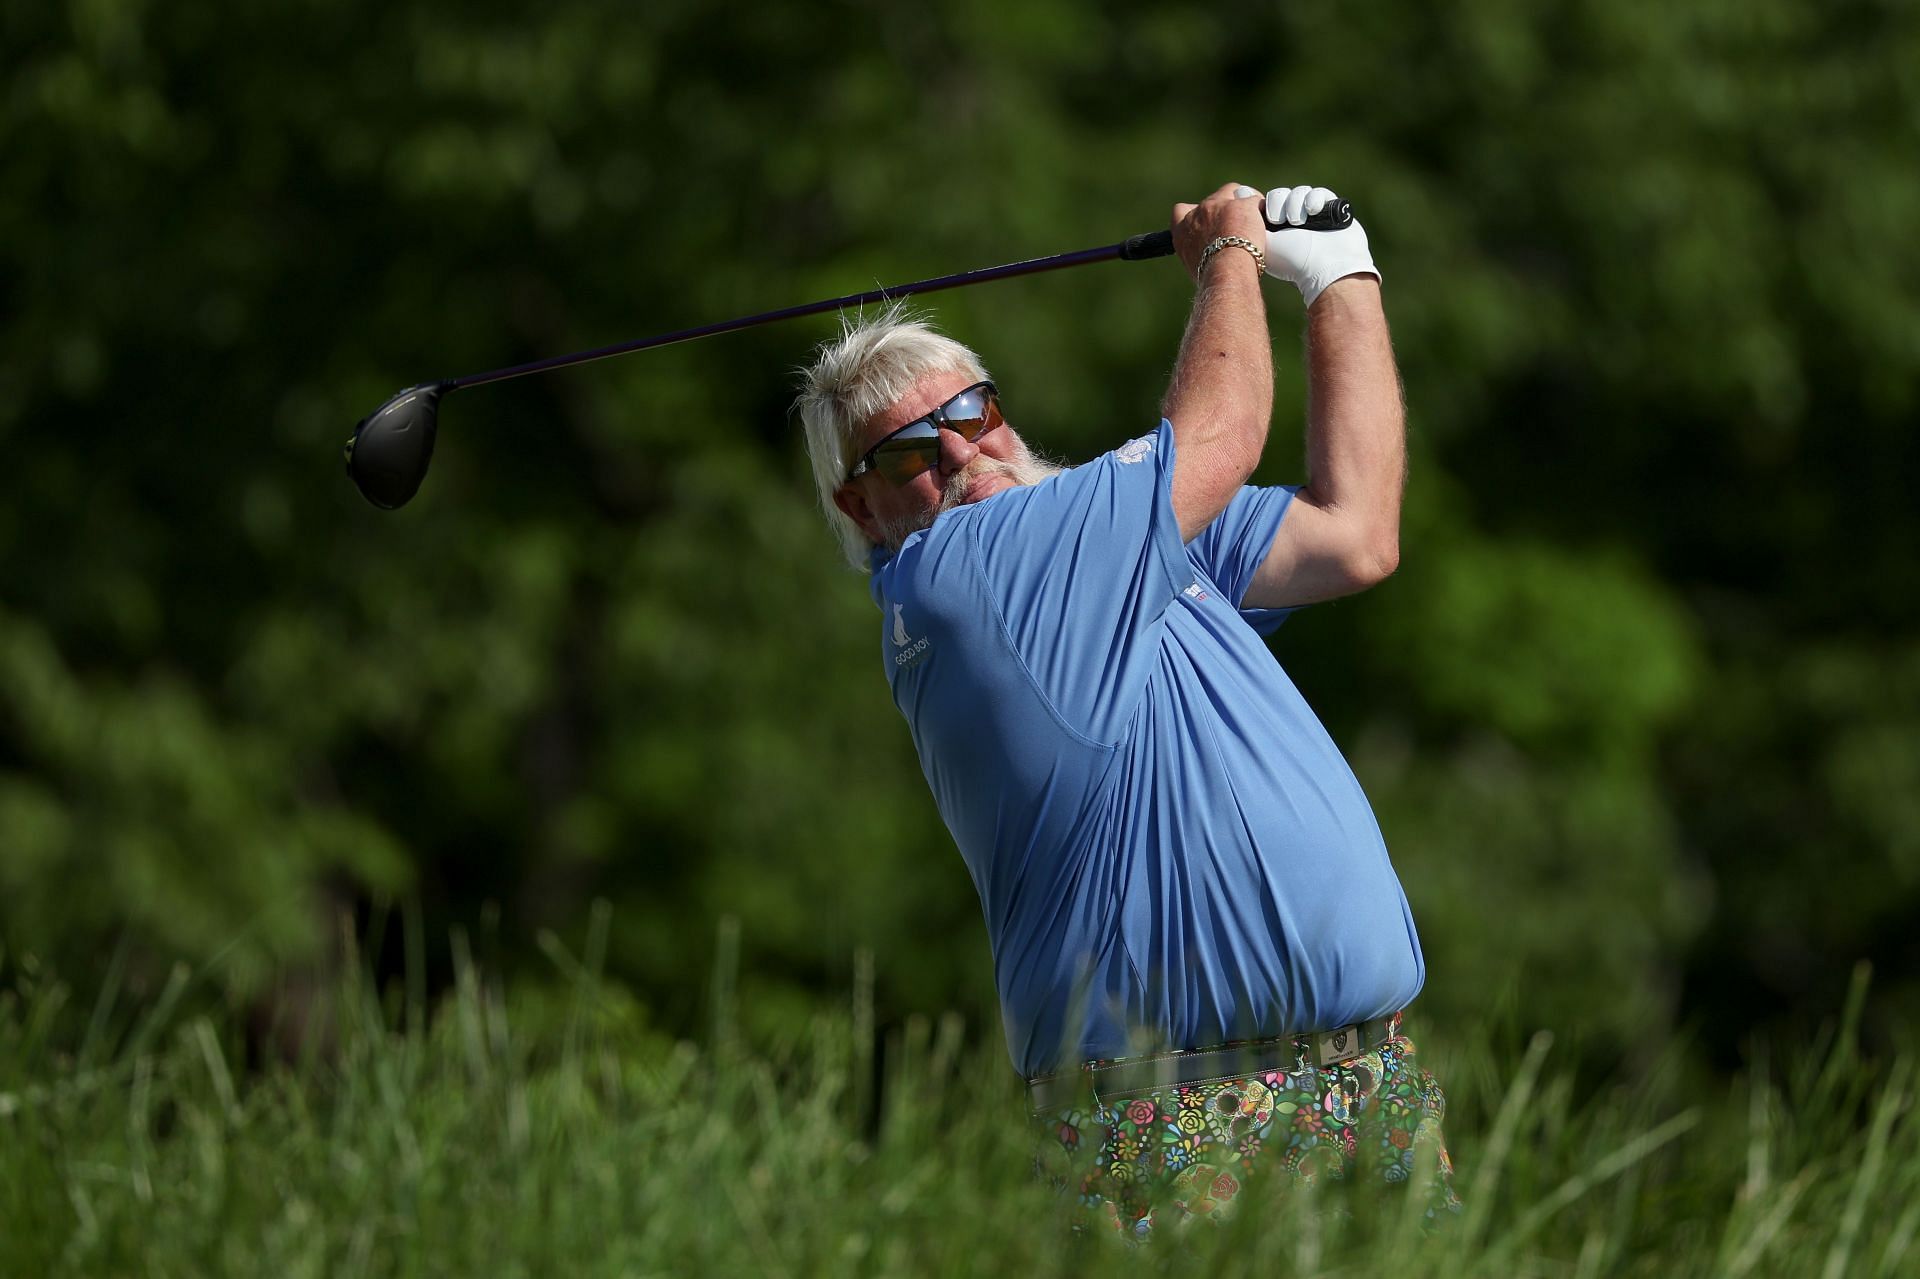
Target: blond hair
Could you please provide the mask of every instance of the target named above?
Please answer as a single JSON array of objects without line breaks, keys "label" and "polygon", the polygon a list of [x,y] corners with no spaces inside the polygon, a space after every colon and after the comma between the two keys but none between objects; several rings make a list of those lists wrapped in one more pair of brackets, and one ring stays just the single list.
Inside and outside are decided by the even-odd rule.
[{"label": "blond hair", "polygon": [[978,382],[990,379],[978,356],[968,347],[936,331],[927,321],[910,315],[903,302],[893,302],[871,319],[843,314],[841,336],[818,347],[812,364],[801,372],[801,388],[793,406],[800,416],[820,506],[850,566],[863,572],[869,570],[869,555],[874,543],[832,500],[857,457],[856,446],[865,423],[896,404],[919,380],[931,374],[958,373]]}]

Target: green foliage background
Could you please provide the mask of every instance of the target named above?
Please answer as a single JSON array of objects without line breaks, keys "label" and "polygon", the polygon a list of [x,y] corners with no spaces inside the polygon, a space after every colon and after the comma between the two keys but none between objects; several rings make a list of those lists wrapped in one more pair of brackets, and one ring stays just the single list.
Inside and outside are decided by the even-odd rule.
[{"label": "green foliage background", "polygon": [[[874,951],[883,1011],[958,1007],[987,1039],[997,1018],[979,912],[874,663],[876,614],[817,519],[787,400],[825,320],[795,323],[454,397],[424,492],[397,515],[366,507],[341,475],[337,449],[355,420],[399,386],[866,287],[1121,239],[1223,181],[1326,183],[1356,201],[1381,263],[1411,410],[1414,465],[1400,574],[1376,591],[1296,618],[1275,649],[1333,729],[1375,801],[1427,944],[1431,1022],[1476,1022],[1503,1008],[1570,1033],[1601,1064],[1687,1026],[1723,1061],[1753,1024],[1823,1015],[1858,957],[1879,968],[1869,1027],[1920,1011],[1920,597],[1915,594],[1920,178],[1920,10],[1865,0],[1578,0],[1211,7],[1050,0],[716,7],[681,0],[215,4],[78,0],[0,9],[0,941],[76,975],[122,938],[136,992],[186,956],[244,1002],[271,1002],[332,963],[337,912],[415,898],[433,924],[481,923],[511,972],[542,929],[577,932],[594,897],[615,903],[610,966],[672,1025],[696,1016],[716,918],[740,918],[760,1017],[844,987],[855,950]],[[1077,461],[1151,425],[1190,297],[1176,266],[1105,266],[940,296],[928,308],[988,359],[1025,434]],[[1298,304],[1273,288],[1280,401],[1263,481],[1300,479]]]}]

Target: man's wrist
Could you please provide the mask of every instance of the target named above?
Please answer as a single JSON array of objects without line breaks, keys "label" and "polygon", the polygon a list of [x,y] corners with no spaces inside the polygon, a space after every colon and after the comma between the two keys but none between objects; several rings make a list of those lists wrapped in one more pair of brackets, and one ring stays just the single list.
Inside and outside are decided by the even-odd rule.
[{"label": "man's wrist", "polygon": [[1199,296],[1229,294],[1237,298],[1243,295],[1260,299],[1263,274],[1247,253],[1227,252],[1219,255],[1196,278],[1196,291]]},{"label": "man's wrist", "polygon": [[1237,260],[1243,257],[1251,259],[1257,276],[1265,271],[1265,251],[1252,240],[1240,236],[1224,235],[1215,238],[1202,250],[1196,272],[1197,277],[1204,279],[1210,266],[1216,265],[1215,260],[1224,255],[1230,260]]},{"label": "man's wrist", "polygon": [[1380,280],[1377,271],[1363,270],[1339,277],[1322,287],[1306,307],[1308,312],[1361,303],[1369,303],[1376,308],[1379,304]]}]

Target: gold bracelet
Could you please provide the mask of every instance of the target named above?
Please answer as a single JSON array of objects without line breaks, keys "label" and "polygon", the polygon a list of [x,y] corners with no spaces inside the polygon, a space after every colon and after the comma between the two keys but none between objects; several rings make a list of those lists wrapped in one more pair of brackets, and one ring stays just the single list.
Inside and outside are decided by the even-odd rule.
[{"label": "gold bracelet", "polygon": [[1211,257],[1224,247],[1232,246],[1243,248],[1253,256],[1260,272],[1264,274],[1266,265],[1264,251],[1252,241],[1240,236],[1219,236],[1204,248],[1199,260],[1197,274],[1203,274]]}]

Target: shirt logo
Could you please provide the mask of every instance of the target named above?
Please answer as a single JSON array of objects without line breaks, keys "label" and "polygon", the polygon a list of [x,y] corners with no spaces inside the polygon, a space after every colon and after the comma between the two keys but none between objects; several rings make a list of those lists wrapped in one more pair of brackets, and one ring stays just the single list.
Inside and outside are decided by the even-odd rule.
[{"label": "shirt logo", "polygon": [[930,648],[930,638],[925,636],[915,639],[908,634],[903,616],[903,605],[892,604],[893,620],[891,638],[896,650],[893,660],[897,668],[906,669],[916,665],[926,657]]},{"label": "shirt logo", "polygon": [[1114,455],[1120,464],[1135,464],[1145,459],[1153,450],[1153,440],[1148,437],[1140,437],[1126,442],[1114,451]]},{"label": "shirt logo", "polygon": [[1196,580],[1183,590],[1182,594],[1197,602],[1203,602],[1209,598],[1208,594]]}]

